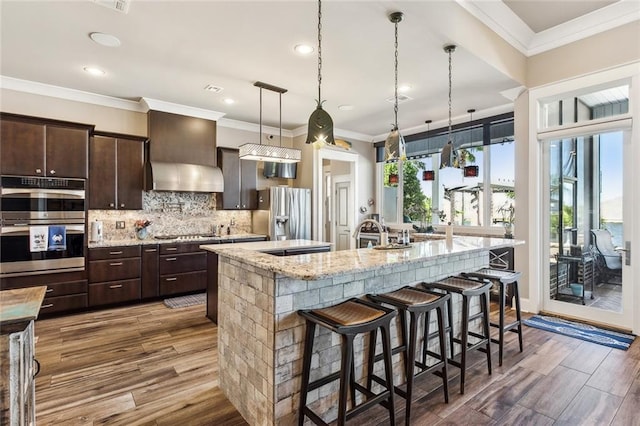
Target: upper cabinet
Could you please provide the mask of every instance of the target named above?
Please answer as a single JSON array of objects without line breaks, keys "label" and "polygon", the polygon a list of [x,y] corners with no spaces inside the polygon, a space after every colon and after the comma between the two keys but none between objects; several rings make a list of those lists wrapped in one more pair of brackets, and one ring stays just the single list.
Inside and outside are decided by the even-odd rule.
[{"label": "upper cabinet", "polygon": [[138,210],[142,209],[142,197],[144,173],[144,144],[145,138],[132,136],[112,134],[96,134],[92,139],[89,152],[89,209],[119,209]]},{"label": "upper cabinet", "polygon": [[239,160],[239,150],[235,149],[221,147],[217,149],[217,158],[218,166],[222,171],[224,179],[224,192],[216,195],[217,207],[226,210],[256,210],[258,202],[256,189],[257,185],[257,166],[255,161]]},{"label": "upper cabinet", "polygon": [[7,114],[2,114],[1,119],[0,150],[0,170],[2,174],[9,175],[58,177],[65,178],[87,178],[87,163],[88,139],[92,126],[38,119]]}]

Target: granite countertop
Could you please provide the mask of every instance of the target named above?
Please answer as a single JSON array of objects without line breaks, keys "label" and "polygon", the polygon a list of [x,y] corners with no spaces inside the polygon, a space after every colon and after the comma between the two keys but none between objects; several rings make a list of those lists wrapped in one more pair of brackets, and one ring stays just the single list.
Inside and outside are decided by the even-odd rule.
[{"label": "granite countertop", "polygon": [[429,259],[443,258],[453,255],[477,251],[481,251],[524,244],[522,240],[480,237],[454,236],[453,240],[448,242],[444,239],[413,243],[407,248],[388,250],[380,250],[373,248],[357,249],[279,257],[246,248],[241,248],[239,244],[235,244],[225,247],[221,245],[203,246],[202,248],[214,251],[219,254],[272,272],[297,279],[312,280],[324,279],[334,275],[388,268],[401,263],[416,263]]},{"label": "granite countertop", "polygon": [[120,246],[145,245],[181,243],[195,243],[218,242],[222,242],[246,238],[252,238],[267,237],[263,234],[254,234],[248,233],[246,234],[235,234],[219,236],[211,236],[192,238],[159,239],[150,236],[142,240],[136,238],[116,240],[104,240],[101,242],[88,242],[88,248],[96,248]]},{"label": "granite countertop", "polygon": [[252,242],[225,244],[219,244],[203,245],[199,247],[203,249],[214,252],[217,252],[222,249],[233,248],[237,248],[255,251],[264,252],[287,249],[299,249],[317,247],[329,247],[333,245],[333,243],[311,240],[298,239],[294,240],[259,241]]},{"label": "granite countertop", "polygon": [[46,292],[47,286],[35,286],[25,288],[0,291],[0,325],[4,326],[11,324],[29,321],[36,319]]}]

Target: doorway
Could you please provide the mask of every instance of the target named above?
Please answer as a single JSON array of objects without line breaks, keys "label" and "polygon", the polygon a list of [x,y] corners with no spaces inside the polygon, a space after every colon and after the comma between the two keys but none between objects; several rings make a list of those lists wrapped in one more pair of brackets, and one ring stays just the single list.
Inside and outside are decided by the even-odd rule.
[{"label": "doorway", "polygon": [[334,199],[332,212],[335,219],[334,222],[332,240],[336,251],[349,249],[351,244],[352,236],[352,231],[355,225],[351,220],[352,216],[353,205],[351,193],[353,192],[348,175],[336,175],[333,179],[332,201]]},{"label": "doorway", "polygon": [[623,265],[625,256],[625,244],[630,244],[630,238],[625,236],[625,223],[623,215],[625,187],[624,171],[625,131],[612,131],[581,136],[543,141],[544,156],[548,173],[546,186],[549,212],[548,219],[548,240],[549,278],[545,293],[544,310],[552,313],[565,314],[591,320],[596,319],[610,325],[630,328],[631,316],[625,309],[623,301],[632,293]]}]

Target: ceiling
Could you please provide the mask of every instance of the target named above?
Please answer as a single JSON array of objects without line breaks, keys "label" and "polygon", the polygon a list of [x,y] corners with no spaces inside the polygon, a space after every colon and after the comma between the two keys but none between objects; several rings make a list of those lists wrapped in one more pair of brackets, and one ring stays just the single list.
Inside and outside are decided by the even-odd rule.
[{"label": "ceiling", "polygon": [[[282,126],[289,135],[303,133],[318,96],[317,75],[317,51],[305,57],[293,52],[294,45],[304,43],[317,47],[317,2],[308,0],[290,1],[176,1],[96,0],[101,3],[120,3],[129,8],[127,13],[102,6],[95,1],[0,1],[0,71],[4,88],[46,92],[44,84],[131,101],[148,98],[221,113],[227,126],[237,122],[259,123],[259,90],[252,84],[258,80],[289,90],[282,97]],[[338,137],[365,140],[382,140],[394,121],[392,97],[394,92],[394,26],[386,16],[393,11],[404,11],[404,19],[399,25],[399,84],[412,86],[404,95],[412,98],[399,104],[398,121],[404,134],[425,128],[424,121],[431,118],[436,126],[447,122],[448,58],[442,47],[449,43],[456,44],[463,29],[460,23],[471,12],[525,57],[573,41],[571,29],[593,19],[609,18],[591,32],[598,32],[640,17],[640,2],[633,0],[584,2],[572,0],[550,1],[509,0],[469,1],[329,1],[322,2],[322,95],[325,109],[331,114]],[[501,93],[514,93],[522,84],[505,75],[499,66],[478,55],[469,43],[453,52],[453,116],[455,121],[467,120],[470,107],[486,114],[508,110],[512,101]],[[279,94],[267,91],[263,93],[263,124],[279,127]],[[120,38],[120,47],[105,47],[89,39],[90,32],[108,33]],[[93,77],[82,69],[93,65],[106,71],[102,77]],[[220,94],[204,90],[207,84],[224,88]],[[236,101],[231,106],[222,102],[226,97]],[[340,105],[351,105],[352,110],[340,110]]]}]

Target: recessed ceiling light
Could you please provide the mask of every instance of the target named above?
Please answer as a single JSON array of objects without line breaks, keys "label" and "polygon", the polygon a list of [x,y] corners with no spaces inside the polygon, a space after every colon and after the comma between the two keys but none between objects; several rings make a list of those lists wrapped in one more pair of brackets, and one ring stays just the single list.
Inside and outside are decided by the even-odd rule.
[{"label": "recessed ceiling light", "polygon": [[83,68],[85,72],[95,76],[101,76],[105,75],[105,71],[96,67],[88,66],[87,66]]},{"label": "recessed ceiling light", "polygon": [[209,84],[204,87],[205,90],[210,91],[214,93],[222,93],[224,90],[224,88],[217,86]]},{"label": "recessed ceiling light", "polygon": [[119,47],[121,44],[120,40],[116,37],[110,34],[103,33],[97,32],[93,32],[88,35],[93,41],[101,45],[109,47]]},{"label": "recessed ceiling light", "polygon": [[340,110],[345,111],[350,111],[354,109],[354,106],[352,105],[341,105],[337,108]]},{"label": "recessed ceiling light", "polygon": [[399,92],[406,92],[411,90],[413,86],[406,84],[403,85],[399,86],[398,89]]},{"label": "recessed ceiling light", "polygon": [[303,55],[307,55],[313,52],[315,50],[312,46],[304,44],[299,44],[294,47],[294,51],[298,53]]},{"label": "recessed ceiling light", "polygon": [[230,98],[226,98],[222,101],[226,104],[234,104],[235,102],[236,101]]}]

